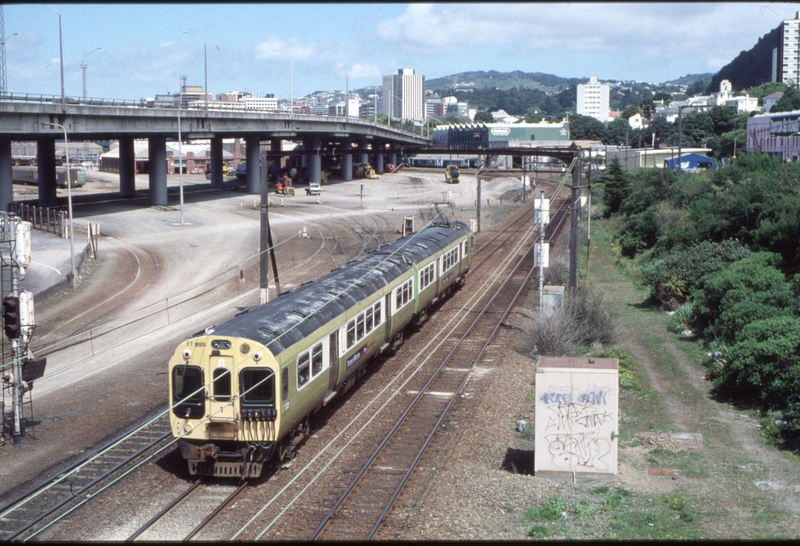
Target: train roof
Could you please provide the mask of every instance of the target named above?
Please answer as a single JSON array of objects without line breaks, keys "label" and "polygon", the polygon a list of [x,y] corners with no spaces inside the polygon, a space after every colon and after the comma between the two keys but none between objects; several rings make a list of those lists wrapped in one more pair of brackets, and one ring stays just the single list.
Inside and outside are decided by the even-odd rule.
[{"label": "train roof", "polygon": [[427,227],[371,252],[366,256],[344,265],[317,279],[305,283],[283,294],[274,300],[240,313],[230,320],[207,331],[212,335],[247,338],[265,345],[276,356],[290,346],[298,342],[361,301],[377,292],[407,271],[412,263],[418,263],[446,247],[469,231],[468,225],[460,222],[451,222]]}]

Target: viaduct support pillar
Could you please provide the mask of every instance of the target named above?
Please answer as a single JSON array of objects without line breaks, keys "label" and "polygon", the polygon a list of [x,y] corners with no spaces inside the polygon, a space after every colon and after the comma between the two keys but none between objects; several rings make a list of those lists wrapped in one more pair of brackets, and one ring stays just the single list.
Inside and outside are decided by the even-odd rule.
[{"label": "viaduct support pillar", "polygon": [[55,141],[53,138],[43,138],[37,141],[38,188],[38,205],[41,207],[49,207],[57,205],[56,180]]},{"label": "viaduct support pillar", "polygon": [[211,140],[210,155],[211,189],[221,189],[223,186],[223,139],[220,137],[213,137]]},{"label": "viaduct support pillar", "polygon": [[247,165],[246,176],[246,191],[251,194],[259,194],[261,190],[260,184],[262,176],[260,162],[260,137],[256,136],[245,136],[246,150],[246,161]]},{"label": "viaduct support pillar", "polygon": [[166,162],[166,137],[158,136],[151,136],[148,140],[148,165],[150,196],[150,204],[154,206],[168,206]]},{"label": "viaduct support pillar", "polygon": [[305,144],[306,149],[313,151],[313,155],[308,155],[308,165],[306,173],[306,177],[309,182],[321,182],[321,158],[320,154],[321,146],[321,141],[319,137],[314,137],[307,140]]},{"label": "viaduct support pillar", "polygon": [[376,146],[375,155],[375,170],[376,174],[384,174],[384,152],[385,150],[383,146]]},{"label": "viaduct support pillar", "polygon": [[342,142],[341,174],[342,181],[351,181],[353,178],[353,164],[352,141],[348,139]]},{"label": "viaduct support pillar", "polygon": [[396,168],[397,164],[397,153],[392,149],[389,154],[389,163],[393,164]]},{"label": "viaduct support pillar", "polygon": [[13,199],[13,180],[12,165],[11,138],[8,136],[0,136],[0,210],[8,212]]},{"label": "viaduct support pillar", "polygon": [[368,145],[369,143],[367,139],[361,139],[359,142],[359,149],[358,158],[359,164],[369,164],[369,156]]},{"label": "viaduct support pillar", "polygon": [[134,138],[126,136],[119,138],[119,161],[118,165],[120,181],[120,195],[123,197],[135,197],[135,182],[136,166],[134,144]]}]

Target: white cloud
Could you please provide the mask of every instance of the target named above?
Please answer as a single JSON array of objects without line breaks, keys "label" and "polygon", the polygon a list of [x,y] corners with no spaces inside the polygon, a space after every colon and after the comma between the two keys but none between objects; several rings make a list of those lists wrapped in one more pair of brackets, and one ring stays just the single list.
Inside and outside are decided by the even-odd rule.
[{"label": "white cloud", "polygon": [[314,43],[310,42],[304,45],[301,45],[292,40],[284,40],[275,36],[271,36],[255,46],[257,60],[271,60],[280,59],[288,57],[293,60],[305,60],[317,58],[322,56]]},{"label": "white cloud", "polygon": [[716,70],[736,56],[742,50],[750,49],[762,35],[778,25],[783,18],[791,18],[795,14],[783,4],[659,3],[588,3],[566,4],[517,3],[507,4],[411,4],[400,17],[378,23],[377,37],[388,46],[408,55],[431,55],[453,51],[468,51],[473,47],[495,48],[499,55],[525,56],[555,48],[570,51],[615,55],[634,55],[653,62],[696,57],[719,60],[717,66],[709,66],[708,70]]}]

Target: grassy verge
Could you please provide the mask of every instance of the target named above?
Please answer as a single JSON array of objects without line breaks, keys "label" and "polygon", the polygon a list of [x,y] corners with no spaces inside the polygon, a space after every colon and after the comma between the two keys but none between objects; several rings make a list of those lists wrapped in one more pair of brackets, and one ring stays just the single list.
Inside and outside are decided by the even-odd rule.
[{"label": "grassy verge", "polygon": [[[763,488],[768,479],[766,463],[756,460],[759,456],[734,447],[740,445],[734,438],[728,411],[723,405],[708,405],[707,388],[697,385],[700,363],[705,350],[701,341],[683,338],[667,331],[668,315],[642,305],[647,294],[635,284],[630,262],[620,259],[612,238],[613,225],[605,221],[592,223],[592,243],[587,275],[586,261],[582,260],[581,278],[603,292],[615,305],[619,344],[593,352],[590,356],[616,356],[620,358],[620,451],[641,454],[627,460],[638,477],[634,483],[631,475],[621,478],[622,483],[603,486],[580,484],[565,489],[535,506],[526,507],[523,518],[531,538],[638,540],[681,540],[729,538],[752,539],[795,537],[795,529],[782,529],[775,523],[792,519],[772,491]],[[651,433],[676,431],[676,414],[692,429],[679,432],[701,432],[705,443],[703,449],[676,450],[643,443],[641,439]],[[674,469],[678,480],[646,474],[649,467]],[[701,411],[709,411],[708,415],[696,418]]]}]

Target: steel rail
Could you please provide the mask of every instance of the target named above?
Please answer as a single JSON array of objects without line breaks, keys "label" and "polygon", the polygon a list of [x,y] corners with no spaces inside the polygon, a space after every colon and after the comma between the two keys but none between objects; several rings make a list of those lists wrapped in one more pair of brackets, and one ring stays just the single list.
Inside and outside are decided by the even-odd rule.
[{"label": "steel rail", "polygon": [[219,514],[222,510],[233,502],[244,489],[248,487],[249,482],[245,481],[230,495],[201,522],[183,539],[184,542],[192,540],[199,532]]},{"label": "steel rail", "polygon": [[131,542],[134,540],[159,520],[165,514],[198,487],[202,484],[202,478],[199,478],[169,503],[125,540],[125,542]]},{"label": "steel rail", "polygon": [[[84,496],[86,492],[93,488],[110,476],[140,457],[172,434],[169,430],[132,454],[116,464],[83,486],[78,491],[71,491],[67,497],[59,496],[60,500],[30,521],[3,538],[3,542],[16,539],[46,518],[52,515],[71,502],[76,501],[79,506],[92,497],[92,495]],[[0,517],[5,517],[16,510],[24,507],[28,502],[54,487],[74,478],[81,468],[99,459],[144,428],[140,426],[129,433],[106,445],[72,466],[68,471],[63,472],[40,488],[33,490],[14,501],[15,506],[1,512]],[[66,514],[62,514],[51,521],[44,526],[25,538],[24,541],[30,540]],[[148,425],[155,421],[150,421],[144,426]]]},{"label": "steel rail", "polygon": [[[475,368],[494,339],[495,335],[518,300],[521,293],[526,287],[528,281],[533,273],[535,268],[531,267],[501,317],[498,321],[473,363],[441,414],[435,425],[431,430],[409,468],[405,473],[366,539],[370,541],[393,505],[397,497],[404,487],[408,479],[414,470],[434,435],[441,425],[462,390],[471,376]],[[519,262],[518,266],[522,265],[523,260],[529,259],[530,250]],[[510,275],[506,283],[510,280]]]},{"label": "steel rail", "polygon": [[454,354],[472,331],[489,308],[499,295],[530,253],[532,246],[523,254],[486,304],[442,362],[398,419],[395,424],[365,463],[339,498],[309,539],[310,540],[316,539],[341,505],[372,464],[395,433],[403,423],[433,382],[439,375]]},{"label": "steel rail", "polygon": [[[478,306],[479,300],[489,292],[494,278],[498,277],[500,273],[491,273],[483,279],[469,297],[463,312],[447,320],[439,335],[434,336],[416,355],[408,361],[400,372],[368,403],[361,410],[349,425],[344,426],[328,445],[319,451],[308,465],[297,472],[295,476],[236,533],[232,537],[232,541],[236,539],[297,480],[343,435],[368,411],[370,416],[364,424],[344,444],[338,452],[327,458],[323,467],[301,490],[261,532],[255,539],[260,539],[305,492],[350,446],[370,424],[419,372],[435,350],[439,349],[447,338],[455,331]],[[390,396],[379,407],[371,409],[392,386],[395,382],[404,379]],[[497,269],[504,269],[512,257],[504,256]],[[422,357],[422,362],[403,379],[402,374],[407,372]],[[528,237],[532,236],[533,228],[529,228]]]}]

